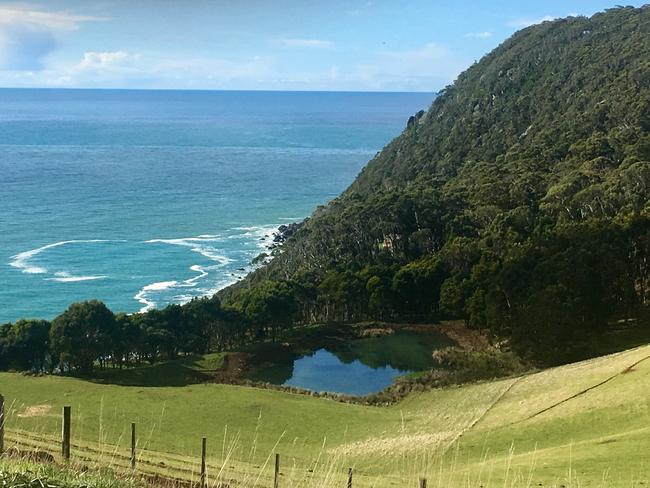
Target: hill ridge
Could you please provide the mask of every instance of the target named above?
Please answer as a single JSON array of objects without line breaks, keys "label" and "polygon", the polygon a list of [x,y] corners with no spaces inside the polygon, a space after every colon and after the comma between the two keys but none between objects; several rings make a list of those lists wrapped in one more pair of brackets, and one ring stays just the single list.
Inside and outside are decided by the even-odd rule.
[{"label": "hill ridge", "polygon": [[581,339],[606,328],[608,322],[646,317],[650,300],[650,275],[644,263],[650,252],[650,6],[614,8],[589,18],[575,17],[544,23],[521,30],[459,76],[455,83],[442,91],[425,113],[416,114],[401,134],[372,159],[346,191],[325,206],[317,208],[264,266],[218,295],[227,303],[244,312],[257,294],[274,295],[280,284],[295,306],[294,322],[307,323],[333,321],[466,319],[470,325],[490,330],[493,335],[509,339],[521,353],[556,363],[581,357]]}]

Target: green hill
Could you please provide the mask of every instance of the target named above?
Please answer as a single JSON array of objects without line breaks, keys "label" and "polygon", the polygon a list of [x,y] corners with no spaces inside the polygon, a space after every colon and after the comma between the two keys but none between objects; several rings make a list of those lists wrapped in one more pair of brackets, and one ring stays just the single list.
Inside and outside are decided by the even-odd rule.
[{"label": "green hill", "polygon": [[287,286],[292,290],[297,322],[466,318],[471,326],[490,329],[496,336],[510,339],[519,352],[554,363],[584,356],[581,339],[597,334],[615,320],[644,318],[650,302],[650,278],[647,263],[650,251],[650,6],[639,8],[615,8],[589,18],[574,17],[536,25],[520,31],[459,76],[458,80],[440,93],[430,108],[411,117],[403,133],[381,151],[342,195],[314,212],[261,269],[220,294],[225,302],[244,310],[260,294],[266,297],[276,289],[285,301]]},{"label": "green hill", "polygon": [[139,474],[197,479],[201,436],[207,436],[209,477],[211,482],[230,480],[231,486],[272,486],[272,454],[278,451],[282,460],[282,486],[344,487],[348,467],[355,467],[355,487],[417,486],[417,477],[426,476],[430,486],[517,487],[641,487],[650,484],[650,345],[612,355],[508,379],[416,393],[391,407],[360,406],[281,392],[244,387],[210,384],[163,388],[104,385],[76,379],[50,376],[36,377],[0,372],[0,391],[5,395],[7,408],[5,448],[24,451],[46,450],[58,458],[62,405],[72,405],[73,466],[108,469],[128,473],[130,422],[138,423]]}]

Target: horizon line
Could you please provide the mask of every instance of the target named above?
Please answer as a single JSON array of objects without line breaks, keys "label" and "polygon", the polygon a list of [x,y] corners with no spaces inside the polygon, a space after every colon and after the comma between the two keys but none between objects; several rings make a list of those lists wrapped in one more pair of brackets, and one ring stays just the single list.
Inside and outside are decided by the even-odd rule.
[{"label": "horizon line", "polygon": [[0,90],[49,90],[53,91],[57,90],[80,91],[160,91],[195,92],[266,92],[289,93],[393,93],[398,94],[402,93],[425,94],[435,94],[441,91],[443,88],[428,90],[415,90],[411,91],[405,90],[324,90],[296,89],[292,90],[274,89],[237,89],[203,88],[131,88],[121,87],[117,88],[107,87],[22,87],[0,86]]}]

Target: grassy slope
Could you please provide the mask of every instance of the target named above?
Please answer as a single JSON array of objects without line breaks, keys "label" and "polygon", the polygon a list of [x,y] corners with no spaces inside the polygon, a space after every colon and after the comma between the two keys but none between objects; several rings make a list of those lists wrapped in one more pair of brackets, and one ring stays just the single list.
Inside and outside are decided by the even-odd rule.
[{"label": "grassy slope", "polygon": [[[412,484],[420,474],[426,473],[431,486],[552,486],[637,486],[634,480],[650,481],[650,359],[640,362],[630,371],[620,374],[636,362],[650,356],[650,345],[621,353],[523,377],[411,395],[400,404],[387,408],[357,406],[279,392],[221,385],[197,385],[186,387],[146,388],[94,384],[75,379],[51,377],[33,378],[12,374],[0,374],[0,390],[8,399],[9,444],[18,440],[54,450],[62,404],[73,405],[75,454],[107,464],[125,465],[127,431],[130,421],[137,421],[142,445],[153,451],[143,455],[143,469],[188,477],[194,476],[201,435],[209,438],[211,471],[214,478],[223,467],[221,477],[243,479],[249,487],[258,479],[268,481],[270,463],[264,467],[274,448],[283,455],[286,480],[311,479],[311,486],[326,486],[351,464],[359,471],[356,486],[400,486],[406,480]],[[533,415],[577,394],[578,396],[537,415]],[[610,378],[607,382],[583,394],[579,393]],[[36,437],[25,432],[40,432]],[[309,474],[306,467],[317,468]]]},{"label": "grassy slope", "polygon": [[111,475],[111,473],[83,472],[73,467],[67,469],[59,466],[39,464],[23,460],[11,459],[2,459],[0,463],[0,484],[6,488],[86,488],[90,487],[97,488],[136,488],[148,486],[136,479],[125,478],[119,478]]},{"label": "grassy slope", "polygon": [[[615,355],[550,370],[521,379],[512,388],[463,438],[459,448],[459,456],[469,459],[470,472],[480,470],[480,459],[487,447],[493,464],[504,463],[510,458],[512,468],[524,473],[536,463],[535,479],[551,480],[558,479],[568,485],[577,486],[576,480],[582,480],[581,486],[599,486],[598,480],[609,479],[615,486],[631,486],[631,480],[644,480],[647,485],[650,474],[650,357],[650,347],[646,346]],[[608,382],[583,393],[581,392],[611,378]],[[639,361],[634,368],[624,373],[627,368]]]}]

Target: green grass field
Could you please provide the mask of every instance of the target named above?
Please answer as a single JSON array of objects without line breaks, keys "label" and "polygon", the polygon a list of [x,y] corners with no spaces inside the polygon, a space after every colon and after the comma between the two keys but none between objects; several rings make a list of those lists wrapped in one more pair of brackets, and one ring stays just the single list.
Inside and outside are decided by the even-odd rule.
[{"label": "green grass field", "polygon": [[100,470],[84,471],[78,469],[74,466],[67,467],[59,465],[38,463],[26,460],[8,457],[0,460],[0,485],[7,488],[139,488],[149,486],[136,477],[132,476],[118,476],[109,470],[104,471]]},{"label": "green grass field", "polygon": [[[7,408],[7,447],[15,445],[24,450],[40,448],[57,454],[62,405],[73,406],[73,456],[77,463],[122,469],[128,466],[130,422],[137,422],[140,471],[197,480],[201,436],[208,437],[209,482],[228,481],[231,486],[272,486],[272,457],[275,452],[282,454],[282,486],[345,486],[348,466],[355,469],[354,487],[417,486],[419,476],[426,476],[430,487],[550,487],[640,487],[650,485],[650,345],[620,353],[516,378],[413,394],[392,407],[373,407],[345,404],[329,400],[255,388],[210,384],[170,387],[117,386],[59,377],[31,377],[8,373],[0,374],[0,392],[5,395]],[[219,359],[210,358],[200,367],[212,367]]]}]

